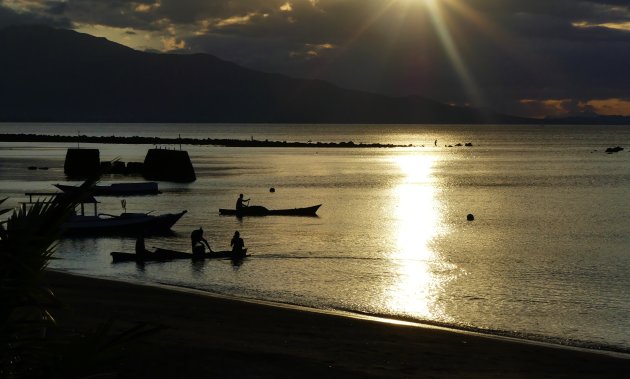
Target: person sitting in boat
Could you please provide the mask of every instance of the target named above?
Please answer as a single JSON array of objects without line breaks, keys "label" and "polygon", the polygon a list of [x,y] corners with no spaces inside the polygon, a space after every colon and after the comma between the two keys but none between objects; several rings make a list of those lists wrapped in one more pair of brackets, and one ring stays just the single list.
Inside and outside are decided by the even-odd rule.
[{"label": "person sitting in boat", "polygon": [[145,246],[145,242],[144,235],[140,235],[136,240],[135,247],[135,251],[136,255],[140,256],[144,256],[149,253]]},{"label": "person sitting in boat", "polygon": [[[242,198],[245,196],[242,194],[240,194],[239,197],[236,202],[236,210],[240,210],[241,209],[249,206],[249,200],[251,199],[246,199]],[[248,204],[243,204],[246,203]]]},{"label": "person sitting in boat", "polygon": [[201,228],[191,231],[191,241],[192,251],[193,255],[202,255],[205,253],[205,249],[204,244],[208,248],[209,252],[213,252],[207,241],[203,236],[203,229]]},{"label": "person sitting in boat", "polygon": [[240,235],[239,231],[235,231],[234,235],[231,241],[232,251],[233,255],[242,255],[244,251],[244,242]]}]

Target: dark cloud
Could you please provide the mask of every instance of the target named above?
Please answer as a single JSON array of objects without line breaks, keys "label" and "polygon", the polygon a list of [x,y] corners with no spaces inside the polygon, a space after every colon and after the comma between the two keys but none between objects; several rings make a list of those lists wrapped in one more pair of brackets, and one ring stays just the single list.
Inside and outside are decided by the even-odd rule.
[{"label": "dark cloud", "polygon": [[[556,110],[570,112],[578,110],[572,104],[580,104],[591,99],[630,98],[630,76],[625,72],[630,65],[630,6],[627,0],[438,0],[444,22],[434,20],[422,2],[371,0],[163,0],[157,1],[101,0],[31,1],[19,10],[0,0],[0,25],[15,23],[45,23],[61,27],[88,25],[125,29],[128,36],[145,33],[157,39],[173,38],[178,49],[190,52],[207,52],[255,69],[328,80],[342,86],[397,95],[419,94],[447,102],[481,105],[512,113],[532,114],[554,106]],[[551,99],[564,101],[561,106],[556,102],[542,103]],[[522,98],[541,102],[521,102]]]},{"label": "dark cloud", "polygon": [[45,12],[40,13],[38,12],[18,12],[3,5],[4,1],[0,1],[0,28],[11,25],[28,24],[43,24],[61,28],[70,28],[72,25],[69,19],[63,16],[63,11],[62,7],[56,7],[52,6]]},{"label": "dark cloud", "polygon": [[630,5],[627,0],[586,0],[587,2],[592,3],[604,5],[611,5],[615,6],[624,7],[627,9],[630,9]]}]

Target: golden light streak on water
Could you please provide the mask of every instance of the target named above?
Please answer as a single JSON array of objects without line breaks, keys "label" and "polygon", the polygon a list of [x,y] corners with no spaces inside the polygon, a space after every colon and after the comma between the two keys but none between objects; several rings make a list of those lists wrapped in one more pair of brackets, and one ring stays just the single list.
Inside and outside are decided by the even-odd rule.
[{"label": "golden light streak on water", "polygon": [[387,291],[388,308],[417,317],[434,319],[443,316],[436,301],[445,279],[435,272],[445,264],[431,247],[432,240],[444,231],[440,223],[440,213],[442,206],[437,199],[435,181],[433,172],[437,157],[432,155],[405,155],[394,158],[403,176],[400,183],[394,190],[396,202],[395,209],[395,221],[391,231],[396,235],[397,249],[391,254],[392,264],[396,271],[395,280]]}]

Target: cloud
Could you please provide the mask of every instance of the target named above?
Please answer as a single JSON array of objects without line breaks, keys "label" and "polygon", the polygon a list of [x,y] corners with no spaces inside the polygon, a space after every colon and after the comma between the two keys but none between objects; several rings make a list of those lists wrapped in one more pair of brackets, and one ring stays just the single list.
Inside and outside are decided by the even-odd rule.
[{"label": "cloud", "polygon": [[591,100],[587,102],[588,106],[595,112],[602,115],[630,115],[630,99],[619,99],[615,98],[613,99],[595,100]]},{"label": "cloud", "polygon": [[179,40],[174,37],[170,37],[166,38],[162,38],[161,41],[163,46],[163,50],[166,51],[182,50],[186,48],[186,44],[183,40]]},{"label": "cloud", "polygon": [[619,22],[615,22],[599,23],[600,24],[585,22],[584,20],[579,22],[575,22],[571,24],[577,28],[594,28],[598,27],[611,29],[620,30],[630,31],[630,21]]},{"label": "cloud", "polygon": [[546,99],[542,100],[526,99],[522,99],[521,104],[523,109],[527,109],[531,117],[540,118],[550,117],[553,118],[563,117],[569,115],[576,115],[585,113],[592,110],[586,103],[574,100],[575,99]]},{"label": "cloud", "polygon": [[572,99],[549,99],[539,100],[527,99],[521,100],[522,107],[527,109],[529,114],[533,117],[539,118],[550,117],[561,117],[574,115],[595,114],[612,116],[625,115],[630,114],[630,99],[610,98],[612,99],[596,99],[583,101]]},{"label": "cloud", "polygon": [[20,4],[15,1],[0,0],[0,28],[16,24],[44,24],[61,28],[70,28],[72,25],[70,19],[64,16],[64,7],[61,3],[57,6],[52,5],[47,8],[37,2],[31,6],[37,5],[38,11],[30,11],[30,8],[25,8],[25,4]]},{"label": "cloud", "polygon": [[322,44],[305,44],[301,50],[291,51],[289,54],[290,57],[295,58],[300,58],[309,60],[316,57],[319,57],[328,50],[331,50],[337,47],[329,43],[324,43]]},{"label": "cloud", "polygon": [[289,2],[285,2],[287,3],[282,4],[279,9],[284,12],[291,12],[293,9],[293,7],[291,3]]},{"label": "cloud", "polygon": [[[630,64],[630,6],[627,0],[444,0],[434,2],[441,12],[431,12],[424,2],[404,0],[136,0],[0,0],[0,25],[35,22],[76,29],[109,38],[132,47],[147,50],[205,52],[256,69],[332,81],[341,86],[402,96],[416,94],[450,103],[488,106],[500,111],[524,115],[554,114],[580,112],[589,106],[596,111],[630,111],[612,100],[630,98],[630,76],[626,72]],[[480,95],[473,99],[471,93]]]},{"label": "cloud", "polygon": [[237,15],[222,19],[215,20],[213,24],[214,27],[219,29],[237,25],[245,25],[252,24],[256,18],[264,18],[269,17],[267,13],[250,12],[250,13],[243,15]]}]

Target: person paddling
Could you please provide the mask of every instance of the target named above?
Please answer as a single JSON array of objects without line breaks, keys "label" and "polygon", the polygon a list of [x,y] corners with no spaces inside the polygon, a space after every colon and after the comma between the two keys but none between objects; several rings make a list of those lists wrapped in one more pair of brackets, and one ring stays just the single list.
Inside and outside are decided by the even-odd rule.
[{"label": "person paddling", "polygon": [[[244,199],[244,195],[240,193],[239,197],[236,202],[236,210],[239,210],[248,206],[249,206],[249,200],[251,199]],[[247,203],[247,205],[245,204],[243,203]]]}]

